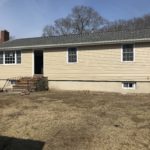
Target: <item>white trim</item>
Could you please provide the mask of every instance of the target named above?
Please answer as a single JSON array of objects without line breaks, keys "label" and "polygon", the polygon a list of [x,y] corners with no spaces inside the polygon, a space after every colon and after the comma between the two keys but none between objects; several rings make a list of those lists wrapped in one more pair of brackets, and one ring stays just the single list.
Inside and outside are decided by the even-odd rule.
[{"label": "white trim", "polygon": [[3,50],[3,64],[0,65],[4,65],[5,63],[5,55],[4,54],[5,52]]},{"label": "white trim", "polygon": [[[122,88],[125,89],[130,90],[134,90],[136,87],[136,82],[132,81],[123,81],[122,84]],[[124,85],[125,83],[129,83],[127,84],[132,83],[133,85],[133,87],[124,87]]]},{"label": "white trim", "polygon": [[136,53],[135,42],[133,45],[133,54],[134,52],[133,57],[134,55],[133,62],[137,61],[136,60]]},{"label": "white trim", "polygon": [[[131,63],[135,62],[135,42],[134,44],[130,43],[131,44],[133,45],[133,61],[123,61],[123,45],[127,45],[126,44],[122,44],[121,47],[121,62],[124,63]],[[127,44],[128,46],[128,43]]]},{"label": "white trim", "polygon": [[32,76],[34,76],[34,50],[32,50]]},{"label": "white trim", "polygon": [[43,50],[43,77],[45,72],[45,71],[44,67],[45,69],[45,62],[44,59],[45,61],[44,56],[45,58],[44,54],[45,52],[43,48],[42,52]]},{"label": "white trim", "polygon": [[16,54],[17,52],[15,50],[15,64],[17,64],[17,55]]},{"label": "white trim", "polygon": [[[67,50],[67,54],[66,58],[67,64],[77,64],[78,62],[78,48],[76,47],[68,47]],[[69,56],[68,49],[71,48],[76,48],[76,58],[77,56],[76,61],[77,62],[69,62]]]},{"label": "white trim", "polygon": [[120,59],[121,57],[121,62],[123,62],[123,43],[121,46],[121,56]]},{"label": "white trim", "polygon": [[141,39],[134,39],[122,40],[106,41],[89,42],[75,43],[58,44],[52,44],[38,45],[26,46],[28,45],[24,46],[20,46],[8,47],[1,47],[0,50],[10,50],[15,49],[13,50],[18,49],[23,49],[38,48],[46,48],[61,47],[70,46],[72,47],[83,46],[87,45],[85,46],[92,45],[90,46],[94,45],[98,45],[102,44],[100,45],[111,44],[118,44],[122,43],[129,44],[129,41],[132,45],[132,43],[139,42],[149,42],[150,40],[150,38],[145,38]]}]

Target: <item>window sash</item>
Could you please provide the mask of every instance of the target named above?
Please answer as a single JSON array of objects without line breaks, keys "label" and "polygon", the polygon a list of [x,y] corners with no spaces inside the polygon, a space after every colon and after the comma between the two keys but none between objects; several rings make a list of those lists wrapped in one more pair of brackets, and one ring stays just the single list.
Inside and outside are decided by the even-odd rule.
[{"label": "window sash", "polygon": [[135,89],[136,82],[123,82],[122,85],[124,89]]},{"label": "window sash", "polygon": [[6,52],[5,53],[5,64],[15,64],[15,51],[8,51]]},{"label": "window sash", "polygon": [[77,62],[77,48],[68,48],[68,62],[71,63]]},{"label": "window sash", "polygon": [[134,55],[133,44],[129,44],[127,45],[123,45],[122,56],[123,59],[121,60],[126,61],[134,61]]}]

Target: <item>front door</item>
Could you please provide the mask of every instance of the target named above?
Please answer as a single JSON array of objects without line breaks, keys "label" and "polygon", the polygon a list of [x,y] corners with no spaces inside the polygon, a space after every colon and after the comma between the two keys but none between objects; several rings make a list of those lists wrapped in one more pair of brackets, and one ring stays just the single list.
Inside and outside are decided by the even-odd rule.
[{"label": "front door", "polygon": [[34,52],[34,74],[43,74],[43,51],[37,50],[35,51]]}]

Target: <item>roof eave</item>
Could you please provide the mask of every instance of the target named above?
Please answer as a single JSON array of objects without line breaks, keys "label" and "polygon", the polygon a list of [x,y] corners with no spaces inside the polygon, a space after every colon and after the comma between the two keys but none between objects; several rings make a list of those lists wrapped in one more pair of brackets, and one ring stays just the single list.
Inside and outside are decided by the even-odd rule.
[{"label": "roof eave", "polygon": [[89,46],[100,45],[115,44],[133,43],[137,43],[141,42],[142,43],[146,42],[150,42],[150,38],[145,38],[141,39],[131,39],[121,40],[105,41],[88,42],[77,43],[73,43],[57,44],[37,45],[25,46],[21,46],[5,47],[0,47],[0,50],[16,50],[31,49],[39,49],[54,48],[58,47],[59,48],[64,47],[83,46]]}]

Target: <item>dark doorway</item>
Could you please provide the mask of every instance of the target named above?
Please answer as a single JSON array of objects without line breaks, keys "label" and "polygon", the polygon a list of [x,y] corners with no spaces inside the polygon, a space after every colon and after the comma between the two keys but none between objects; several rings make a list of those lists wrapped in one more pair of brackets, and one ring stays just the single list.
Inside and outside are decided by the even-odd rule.
[{"label": "dark doorway", "polygon": [[37,50],[39,51],[34,51],[34,74],[43,74],[43,51],[41,51]]}]

